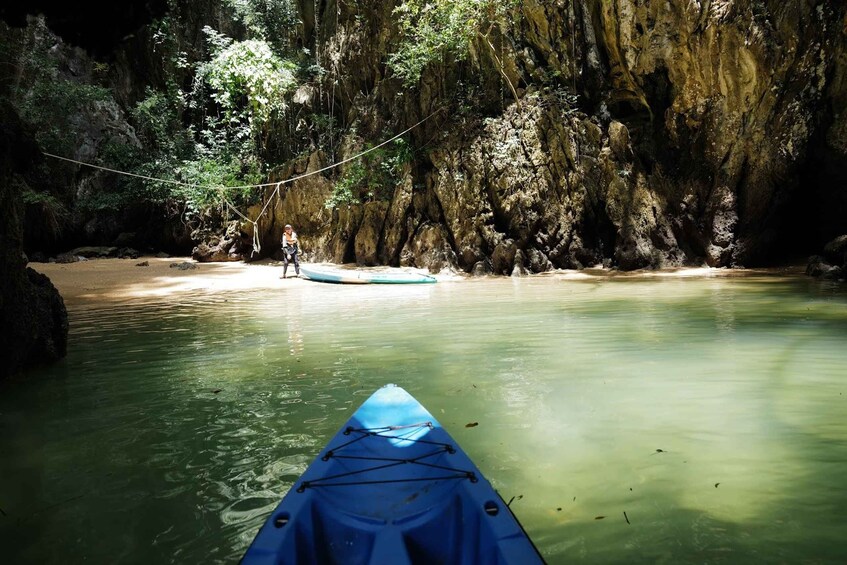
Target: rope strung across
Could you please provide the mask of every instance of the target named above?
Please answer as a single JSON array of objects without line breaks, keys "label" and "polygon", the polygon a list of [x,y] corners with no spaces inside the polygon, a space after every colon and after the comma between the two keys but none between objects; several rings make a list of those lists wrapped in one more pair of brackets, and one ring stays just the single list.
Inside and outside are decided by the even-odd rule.
[{"label": "rope strung across", "polygon": [[[475,472],[423,461],[444,454],[452,454],[456,452],[454,447],[447,443],[435,442],[411,437],[424,428],[433,429],[431,421],[404,426],[394,426],[360,429],[349,427],[344,431],[344,435],[356,434],[355,438],[340,445],[330,448],[321,459],[326,462],[330,459],[372,461],[379,464],[361,469],[302,482],[296,490],[300,494],[308,488],[392,483],[460,479],[467,479],[474,483],[478,481]],[[378,438],[384,440],[397,440],[428,445],[432,445],[434,449],[418,456],[408,458],[374,457],[338,454],[338,452],[354,444],[372,438]],[[453,473],[442,476],[412,477],[391,479],[371,480],[365,479],[361,480],[339,481],[346,478],[406,464],[413,464],[446,471]],[[410,430],[400,435],[392,433],[401,429]]]},{"label": "rope strung across", "polygon": [[[129,172],[81,161],[42,151],[44,156],[121,175],[152,181],[193,188],[203,188],[217,191],[222,201],[238,216],[253,226],[253,254],[259,253],[262,249],[258,234],[258,223],[265,213],[274,197],[280,197],[280,187],[310,176],[322,173],[357,159],[390,143],[414,129],[444,109],[442,108],[433,112],[405,130],[377,145],[348,158],[314,171],[309,172],[280,181],[267,183],[236,186],[208,185],[190,183],[169,179],[165,179]],[[226,190],[241,190],[253,188],[265,188],[275,186],[275,190],[264,204],[261,211],[254,221],[238,210],[226,197]]]}]

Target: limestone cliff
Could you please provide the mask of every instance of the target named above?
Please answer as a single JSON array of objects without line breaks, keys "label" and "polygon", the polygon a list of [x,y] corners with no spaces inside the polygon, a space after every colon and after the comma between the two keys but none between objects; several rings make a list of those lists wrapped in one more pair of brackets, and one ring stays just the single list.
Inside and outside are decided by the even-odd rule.
[{"label": "limestone cliff", "polygon": [[[277,164],[267,180],[276,181],[328,166],[427,118],[406,136],[412,157],[363,204],[325,207],[335,188],[356,166],[355,162],[286,185],[258,223],[263,255],[273,254],[285,222],[297,226],[308,259],[449,269],[478,273],[515,274],[602,264],[623,269],[685,265],[750,266],[793,260],[822,250],[824,243],[847,232],[844,160],[847,155],[847,4],[828,0],[525,0],[510,3],[507,17],[487,23],[464,58],[443,57],[430,63],[415,86],[404,85],[386,62],[402,41],[393,0],[291,0],[299,14],[300,25],[282,31],[289,53],[297,53],[301,85],[287,102],[288,114],[269,135],[274,150],[265,162]],[[169,1],[171,52],[163,48],[162,27],[148,26],[111,38],[108,86],[114,101],[77,120],[92,125],[74,149],[86,159],[121,140],[134,145],[131,112],[149,87],[187,93],[205,49],[205,24],[236,38],[245,31],[228,3]],[[224,214],[189,230],[175,213],[162,221],[163,211],[154,205],[131,213],[74,217],[74,243],[111,243],[132,231],[139,245],[187,250],[195,244],[205,259],[250,257],[251,224],[233,225]],[[110,174],[74,169],[66,193],[78,198],[115,184]],[[94,62],[64,56],[58,47],[64,66],[80,66],[76,79],[86,81]],[[190,110],[176,120],[197,131]],[[249,210],[254,219],[262,209],[261,204]]]},{"label": "limestone cliff", "polygon": [[[334,72],[335,95],[347,123],[357,126],[350,139],[374,138],[410,125],[439,107],[446,109],[412,133],[417,155],[389,201],[328,212],[323,209],[332,178],[296,182],[263,225],[263,238],[275,242],[283,223],[297,223],[313,258],[455,269],[506,274],[604,263],[627,269],[703,263],[716,266],[764,264],[808,252],[846,230],[842,166],[845,150],[845,4],[825,1],[795,2],[752,0],[523,0],[508,26],[498,28],[493,41],[476,45],[469,62],[428,67],[417,88],[404,94],[383,63],[398,39],[391,14],[394,2],[322,3],[305,18],[304,43],[313,44]],[[471,112],[463,111],[470,85],[476,89]],[[515,87],[516,101],[503,76]]]}]

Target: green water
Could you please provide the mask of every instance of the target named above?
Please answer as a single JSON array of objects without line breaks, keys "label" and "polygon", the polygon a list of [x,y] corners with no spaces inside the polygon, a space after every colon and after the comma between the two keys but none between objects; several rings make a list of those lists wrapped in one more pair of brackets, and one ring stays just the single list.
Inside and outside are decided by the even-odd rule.
[{"label": "green water", "polygon": [[275,292],[259,291],[71,307],[70,355],[61,364],[0,385],[0,561],[8,563],[155,563],[232,562],[238,559],[269,512],[327,440],[371,391],[388,382],[400,383],[434,413],[507,500],[549,563],[843,562],[847,552],[847,287],[798,277],[754,276],[742,278],[630,278],[575,281],[552,277],[468,281],[421,286],[340,286],[303,282]]}]

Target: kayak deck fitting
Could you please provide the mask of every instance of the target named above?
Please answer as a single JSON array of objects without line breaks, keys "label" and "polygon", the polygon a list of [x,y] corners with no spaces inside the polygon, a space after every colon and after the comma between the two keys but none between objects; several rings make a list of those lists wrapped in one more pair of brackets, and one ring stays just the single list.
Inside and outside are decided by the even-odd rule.
[{"label": "kayak deck fitting", "polygon": [[300,270],[301,274],[310,280],[322,282],[349,284],[412,284],[433,283],[438,282],[434,277],[422,274],[401,272],[377,272],[327,267],[317,267],[310,265],[301,265]]},{"label": "kayak deck fitting", "polygon": [[539,563],[544,562],[511,511],[464,452],[423,406],[402,388],[390,384],[376,391],[355,413],[316,458],[268,518],[244,556],[242,563],[338,563],[351,564],[458,563]]}]

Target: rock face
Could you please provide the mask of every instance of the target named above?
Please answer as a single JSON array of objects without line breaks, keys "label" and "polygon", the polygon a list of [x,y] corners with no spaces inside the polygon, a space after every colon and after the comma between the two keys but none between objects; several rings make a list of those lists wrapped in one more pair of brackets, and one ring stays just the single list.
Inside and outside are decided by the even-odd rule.
[{"label": "rock face", "polygon": [[823,255],[816,255],[811,257],[807,266],[806,273],[811,276],[835,280],[844,280],[847,276],[847,233],[834,239],[826,244],[823,251]]},{"label": "rock face", "polygon": [[[194,248],[197,261],[254,259],[253,236],[259,239],[262,257],[276,253],[283,224],[292,223],[302,239],[303,259],[398,265],[502,275],[598,265],[629,269],[687,265],[754,266],[804,257],[847,230],[847,167],[847,2],[785,0],[525,0],[513,4],[508,17],[486,23],[462,62],[446,56],[428,66],[414,88],[404,86],[385,63],[402,39],[394,13],[397,0],[358,2],[296,0],[301,22],[292,40],[322,71],[302,84],[288,101],[290,122],[274,134],[282,156],[299,155],[270,175],[271,183],[316,171],[428,118],[405,137],[414,154],[389,186],[381,186],[370,202],[328,209],[325,204],[351,164],[266,190],[262,203],[247,212],[257,225],[221,223],[218,232],[168,233],[163,236],[181,250]],[[125,116],[148,85],[161,89],[172,77],[156,48],[152,27],[127,38],[115,57],[114,104],[98,107],[82,121],[91,125],[77,151],[87,159],[109,140],[138,143]],[[205,23],[231,34],[240,28],[220,1],[173,2],[185,22],[178,44],[190,59],[200,53]],[[101,214],[81,222],[81,243],[123,247],[121,232],[138,229],[131,246],[151,245],[155,235]],[[75,178],[77,194],[96,193],[111,182],[107,173]],[[328,141],[294,133],[328,121],[334,125]],[[175,83],[191,83],[190,65],[183,65]],[[69,53],[66,66],[86,67]],[[152,2],[147,10],[157,14],[161,2]]]},{"label": "rock face", "polygon": [[0,290],[0,351],[4,352],[0,366],[0,378],[13,374],[30,365],[52,361],[63,357],[66,352],[68,319],[62,298],[47,277],[27,267],[22,245],[21,206],[20,187],[25,185],[30,167],[41,158],[33,140],[26,135],[15,111],[7,102],[0,102],[0,218],[4,218],[0,225]]},{"label": "rock face", "polygon": [[249,259],[252,249],[252,243],[240,229],[240,222],[231,221],[228,226],[222,238],[209,234],[205,236],[196,235],[195,237],[203,241],[192,250],[192,258],[199,262],[217,262],[240,261]]},{"label": "rock face", "polygon": [[[47,277],[26,267],[27,259],[23,252],[23,209],[21,193],[31,185],[39,184],[42,190],[49,181],[41,176],[35,165],[42,162],[40,151],[34,140],[26,133],[15,109],[6,102],[9,82],[4,80],[0,88],[0,351],[3,357],[0,363],[0,378],[15,374],[27,366],[54,361],[66,355],[68,324],[68,317],[62,298]],[[107,54],[130,32],[150,20],[153,15],[164,13],[165,2],[161,0],[115,4],[111,9],[111,24],[103,28],[101,21],[103,6],[63,5],[36,0],[25,5],[21,3],[2,8],[2,18],[12,25],[23,26],[27,11],[46,13],[51,26],[96,53]]]},{"label": "rock face", "polygon": [[[397,43],[391,16],[393,1],[318,13],[319,26],[305,28],[306,44],[317,42],[338,73],[339,99],[348,103],[348,119],[360,121],[359,133],[376,139],[387,123],[397,132],[441,106],[450,108],[410,134],[421,151],[388,203],[338,210],[329,222],[300,233],[315,242],[317,256],[367,264],[377,262],[506,274],[603,263],[625,269],[681,265],[754,266],[806,251],[845,231],[844,159],[847,155],[847,35],[844,3],[735,0],[645,2],[641,0],[586,0],[571,2],[524,0],[510,21],[494,27],[500,70],[480,39],[470,62],[428,67],[416,91],[397,101],[398,84],[379,63]],[[489,116],[460,111],[469,86],[468,75],[479,77],[473,106]],[[274,212],[279,213],[299,189],[295,184]],[[322,216],[317,201],[299,214]],[[518,101],[505,86],[503,74],[517,87]],[[286,221],[277,214],[271,225]]]}]

